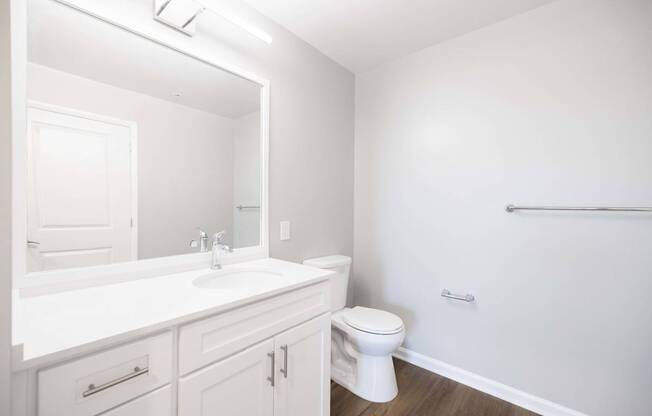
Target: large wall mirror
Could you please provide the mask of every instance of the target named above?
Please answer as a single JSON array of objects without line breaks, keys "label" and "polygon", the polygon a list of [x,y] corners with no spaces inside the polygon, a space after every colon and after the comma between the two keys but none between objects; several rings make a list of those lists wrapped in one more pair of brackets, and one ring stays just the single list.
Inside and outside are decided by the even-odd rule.
[{"label": "large wall mirror", "polygon": [[264,118],[261,113],[261,85],[181,52],[98,19],[54,0],[29,0],[28,12],[27,113],[26,161],[27,239],[25,258],[27,275],[58,270],[119,263],[201,252],[203,247],[200,230],[210,236],[224,230],[224,243],[236,249],[259,247],[263,244],[262,237],[264,162]]}]

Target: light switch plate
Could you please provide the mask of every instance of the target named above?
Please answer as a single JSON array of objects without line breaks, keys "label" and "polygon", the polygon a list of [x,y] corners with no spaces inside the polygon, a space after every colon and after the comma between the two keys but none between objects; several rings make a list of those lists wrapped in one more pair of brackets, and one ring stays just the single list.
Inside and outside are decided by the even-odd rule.
[{"label": "light switch plate", "polygon": [[290,240],[290,221],[281,221],[280,224],[280,240],[283,241]]}]

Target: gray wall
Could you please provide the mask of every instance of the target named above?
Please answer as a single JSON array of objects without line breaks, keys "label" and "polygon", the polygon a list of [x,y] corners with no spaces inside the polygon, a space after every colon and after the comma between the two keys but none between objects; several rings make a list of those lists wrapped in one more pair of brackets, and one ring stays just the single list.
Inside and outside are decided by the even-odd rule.
[{"label": "gray wall", "polygon": [[198,237],[197,226],[211,234],[226,229],[229,244],[233,234],[233,144],[235,129],[234,120],[142,94],[101,83],[39,65],[29,64],[28,69],[28,97],[37,101],[138,123],[138,177],[139,259],[190,253],[198,250],[189,247],[189,241]]},{"label": "gray wall", "polygon": [[10,48],[10,27],[9,0],[0,0],[0,414],[8,415],[10,411],[10,377],[11,319],[11,287],[12,283],[11,272],[11,131],[11,100],[10,73],[11,69]]},{"label": "gray wall", "polygon": [[[337,253],[352,254],[353,236],[353,149],[354,115],[354,76],[285,29],[238,1],[206,1],[218,6],[225,3],[238,15],[269,33],[275,40],[270,46],[231,25],[225,24],[217,17],[207,14],[199,20],[199,33],[191,39],[152,20],[151,0],[119,0],[108,2],[101,0],[75,0],[74,3],[115,19],[138,30],[165,38],[177,45],[219,61],[227,62],[271,81],[270,160],[270,232],[271,256],[282,259],[300,261],[307,257]],[[279,241],[279,223],[282,219],[292,221],[292,240],[284,242]]]},{"label": "gray wall", "polygon": [[[652,3],[648,0],[564,0],[422,51],[358,76],[356,88],[355,303],[387,309],[400,315],[407,324],[406,348],[518,389],[595,416],[650,414],[652,377],[652,308],[648,299],[652,289],[652,221],[648,214],[505,213],[507,203],[647,205],[652,204]],[[441,289],[477,295],[478,303],[467,305],[441,299]]]}]

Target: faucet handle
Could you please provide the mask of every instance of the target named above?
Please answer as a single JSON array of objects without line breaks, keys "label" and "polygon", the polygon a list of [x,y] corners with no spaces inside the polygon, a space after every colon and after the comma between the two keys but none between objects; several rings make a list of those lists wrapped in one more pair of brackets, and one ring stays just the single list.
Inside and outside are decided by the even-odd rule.
[{"label": "faucet handle", "polygon": [[214,234],[213,241],[217,244],[222,244],[223,242],[224,237],[226,233],[225,229]]}]

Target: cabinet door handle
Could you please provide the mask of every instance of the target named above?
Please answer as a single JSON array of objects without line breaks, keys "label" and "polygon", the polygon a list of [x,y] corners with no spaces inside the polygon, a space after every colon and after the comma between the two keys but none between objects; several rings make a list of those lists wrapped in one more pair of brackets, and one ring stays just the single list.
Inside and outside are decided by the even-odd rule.
[{"label": "cabinet door handle", "polygon": [[271,359],[271,376],[267,377],[267,379],[270,383],[273,388],[275,384],[275,352],[271,352],[266,355]]},{"label": "cabinet door handle", "polygon": [[82,393],[82,397],[87,397],[120,384],[149,372],[149,368],[147,367],[141,369],[140,367],[135,367],[131,373],[108,382],[97,386],[93,384],[89,385],[87,390]]},{"label": "cabinet door handle", "polygon": [[280,372],[284,375],[284,379],[288,377],[288,345],[284,345],[280,347],[283,352],[284,358],[284,364],[283,368],[280,369]]}]

